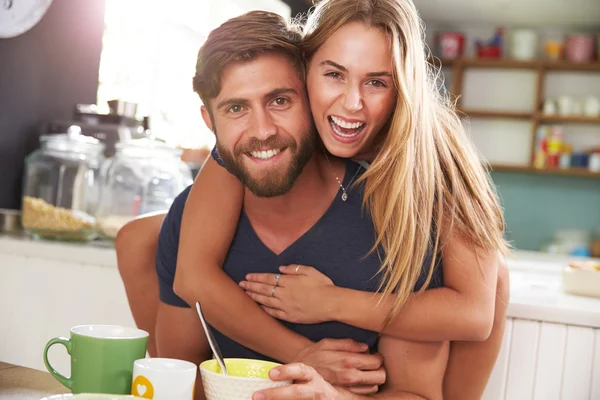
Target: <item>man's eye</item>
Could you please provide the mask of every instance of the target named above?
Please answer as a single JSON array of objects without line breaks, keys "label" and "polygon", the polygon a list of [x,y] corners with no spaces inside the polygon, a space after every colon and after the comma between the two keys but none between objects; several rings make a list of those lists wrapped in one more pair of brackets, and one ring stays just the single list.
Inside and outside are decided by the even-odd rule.
[{"label": "man's eye", "polygon": [[227,112],[232,113],[238,113],[242,111],[243,109],[243,107],[239,105],[232,105],[227,111]]},{"label": "man's eye", "polygon": [[276,105],[281,106],[283,106],[287,104],[288,103],[288,99],[281,97],[274,99],[273,103]]}]

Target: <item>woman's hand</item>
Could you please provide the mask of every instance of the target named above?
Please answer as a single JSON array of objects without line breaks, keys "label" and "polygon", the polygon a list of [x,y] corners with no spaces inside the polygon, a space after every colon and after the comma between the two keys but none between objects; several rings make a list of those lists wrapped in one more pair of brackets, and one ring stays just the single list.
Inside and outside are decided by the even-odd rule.
[{"label": "woman's hand", "polygon": [[255,393],[251,399],[256,400],[342,400],[343,396],[340,392],[324,380],[313,368],[301,363],[296,363],[277,367],[271,370],[269,374],[270,379],[274,381],[295,381],[292,385],[276,388],[263,390]]},{"label": "woman's hand", "polygon": [[245,281],[240,282],[240,285],[252,299],[259,303],[266,312],[275,318],[294,323],[311,324],[333,320],[331,316],[334,302],[332,291],[336,287],[329,278],[311,266],[292,265],[280,267],[281,274],[258,273],[248,274]]}]

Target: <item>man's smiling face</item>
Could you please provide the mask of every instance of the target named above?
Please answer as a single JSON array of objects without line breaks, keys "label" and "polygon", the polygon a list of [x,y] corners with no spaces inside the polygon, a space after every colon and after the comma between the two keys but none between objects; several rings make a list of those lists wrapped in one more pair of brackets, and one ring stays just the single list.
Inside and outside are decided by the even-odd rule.
[{"label": "man's smiling face", "polygon": [[293,186],[294,182],[314,152],[315,135],[304,84],[293,65],[287,57],[276,53],[264,53],[251,60],[232,63],[225,68],[221,76],[221,90],[215,98],[210,100],[211,116],[207,109],[203,108],[203,118],[216,134],[218,151],[228,170],[239,178],[256,196],[271,197],[286,193]]}]

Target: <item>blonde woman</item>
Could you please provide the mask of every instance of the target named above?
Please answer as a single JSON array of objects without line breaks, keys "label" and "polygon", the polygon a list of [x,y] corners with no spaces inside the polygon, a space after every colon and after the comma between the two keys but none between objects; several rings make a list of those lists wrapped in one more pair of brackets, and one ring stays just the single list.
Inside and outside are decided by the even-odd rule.
[{"label": "blonde woman", "polygon": [[[249,276],[243,286],[266,312],[221,270],[239,218],[244,187],[212,158],[207,161],[194,184],[184,211],[174,291],[189,304],[200,301],[212,326],[235,341],[262,354],[286,363],[297,360],[306,343],[267,314],[304,324],[333,319],[407,340],[430,341],[453,340],[444,386],[444,399],[480,399],[495,361],[503,335],[508,279],[502,256],[509,251],[503,236],[504,219],[494,188],[451,103],[437,88],[435,72],[429,63],[419,14],[410,0],[324,0],[313,9],[304,29],[303,50],[308,64],[306,81],[314,122],[324,145],[332,155],[370,162],[367,172],[359,179],[365,184],[365,205],[372,218],[377,234],[376,246],[383,247],[381,272],[383,285],[381,295],[337,288],[312,266],[294,265],[281,269],[290,284],[277,304],[265,295],[279,278],[273,275]],[[139,220],[123,228],[117,240],[119,263],[133,311],[157,304],[157,289],[144,291],[132,281],[143,282],[147,288],[156,287],[147,263],[152,258],[161,217]],[[440,255],[445,287],[412,293],[429,248]],[[155,315],[138,315],[136,322],[151,329]],[[429,277],[439,258],[430,261]],[[340,183],[340,197],[347,190]],[[246,326],[261,326],[260,332]],[[133,249],[144,248],[142,255]]]}]

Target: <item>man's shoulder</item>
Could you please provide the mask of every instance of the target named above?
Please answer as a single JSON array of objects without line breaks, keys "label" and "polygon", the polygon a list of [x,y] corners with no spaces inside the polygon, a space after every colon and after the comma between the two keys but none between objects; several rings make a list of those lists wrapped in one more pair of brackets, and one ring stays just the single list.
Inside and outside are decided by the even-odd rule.
[{"label": "man's shoulder", "polygon": [[[191,189],[191,185],[185,189],[178,195],[176,196],[171,205],[163,223],[163,229],[161,229],[161,234],[166,233],[164,228],[168,228],[181,225],[181,222],[185,205]],[[179,229],[167,229],[169,234],[178,233]]]},{"label": "man's shoulder", "polygon": [[192,187],[192,185],[191,185],[186,188],[179,194],[176,196],[170,208],[169,213],[173,213],[182,214],[183,212],[184,207]]}]

